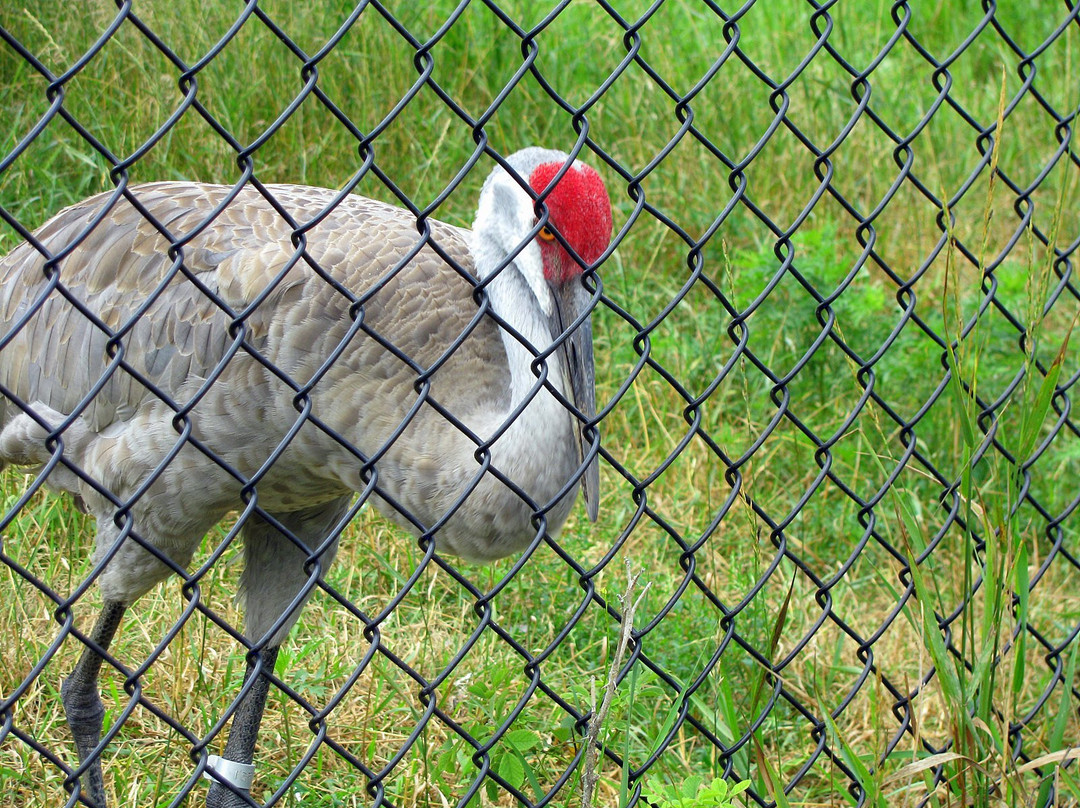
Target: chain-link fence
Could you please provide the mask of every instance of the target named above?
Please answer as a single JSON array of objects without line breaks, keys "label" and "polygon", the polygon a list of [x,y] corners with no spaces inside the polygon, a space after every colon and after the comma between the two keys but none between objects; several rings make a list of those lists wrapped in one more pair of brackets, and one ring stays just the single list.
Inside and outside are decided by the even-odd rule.
[{"label": "chain-link fence", "polygon": [[[1064,2],[848,2],[460,3],[46,3],[0,10],[0,229],[4,455],[0,594],[0,806],[89,805],[98,760],[109,805],[202,804],[208,767],[235,784],[235,805],[722,805],[720,781],[749,783],[735,805],[1077,805],[1080,433],[1071,402],[1080,369],[1068,341],[1079,311],[1080,157],[1073,136],[1080,96],[1078,7]],[[598,521],[576,508],[558,535],[559,494],[529,505],[534,536],[508,558],[480,567],[459,560],[452,516],[485,479],[503,474],[523,502],[535,480],[499,470],[496,443],[449,411],[428,443],[393,452],[419,411],[509,383],[501,341],[506,311],[470,286],[452,317],[429,308],[471,271],[468,247],[452,227],[472,223],[484,177],[508,155],[531,144],[572,153],[602,174],[614,204],[613,244],[584,282],[592,312],[597,416],[557,376],[570,360],[572,325],[552,346],[528,344],[532,398],[557,399],[600,430]],[[331,407],[359,383],[334,371],[359,333],[393,356],[381,389],[339,417]],[[333,251],[352,201],[269,184],[283,182],[350,191],[401,207],[409,227],[388,232],[370,218]],[[128,608],[121,631],[94,584],[142,564],[176,573]],[[250,795],[217,756],[240,761],[227,730],[259,701],[267,691]],[[577,480],[595,447],[589,427],[582,438],[537,430],[525,444],[553,465],[571,451]],[[247,588],[278,595],[279,607],[254,637],[232,600],[245,562]],[[408,259],[461,268],[397,287],[381,321],[368,314]],[[64,713],[93,714],[85,681],[103,692],[103,735],[73,743]],[[440,433],[476,456],[459,498]],[[178,519],[204,539],[191,560],[160,537]],[[551,209],[552,236],[543,203],[529,236],[576,249]],[[391,436],[373,448],[350,443],[354,421],[370,429],[382,417]],[[311,599],[275,658],[280,609]],[[370,286],[349,289],[355,242],[375,271]],[[453,344],[424,347],[422,340],[464,310]],[[355,479],[351,496],[326,482],[344,464]],[[96,193],[95,202],[39,231],[53,214]],[[303,455],[310,433],[332,440],[325,456]],[[429,486],[419,500],[394,501],[395,485]],[[500,527],[472,527],[477,542],[496,541]],[[451,498],[430,515],[406,505]],[[403,530],[367,507],[398,513]]]}]

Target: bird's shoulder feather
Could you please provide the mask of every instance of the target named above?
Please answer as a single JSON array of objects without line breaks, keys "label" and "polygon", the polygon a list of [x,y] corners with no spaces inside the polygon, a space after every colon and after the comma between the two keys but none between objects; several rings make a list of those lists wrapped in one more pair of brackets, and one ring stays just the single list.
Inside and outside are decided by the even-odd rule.
[{"label": "bird's shoulder feather", "polygon": [[[323,189],[285,185],[266,186],[270,199],[257,189],[165,181],[130,189],[131,198],[104,193],[62,211],[34,233],[39,248],[25,243],[0,260],[0,318],[5,330],[19,329],[0,357],[0,379],[26,401],[40,400],[63,412],[70,411],[105,373],[110,378],[88,413],[97,429],[135,409],[153,391],[177,396],[208,375],[242,337],[242,351],[267,351],[271,361],[287,360],[276,347],[305,348],[307,353],[326,356],[353,318],[361,315],[365,328],[423,367],[438,361],[447,344],[468,328],[475,311],[467,231],[430,220],[430,243],[421,237],[412,213],[376,201]],[[58,279],[45,271],[49,258],[61,254]]]}]

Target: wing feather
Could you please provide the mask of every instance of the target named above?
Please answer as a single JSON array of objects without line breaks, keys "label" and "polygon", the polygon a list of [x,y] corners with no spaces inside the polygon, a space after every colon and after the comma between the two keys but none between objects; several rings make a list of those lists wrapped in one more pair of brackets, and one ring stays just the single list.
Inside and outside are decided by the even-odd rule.
[{"label": "wing feather", "polygon": [[[434,365],[475,316],[471,284],[426,246],[410,263],[389,273],[418,243],[415,221],[408,212],[359,197],[348,197],[306,234],[307,253],[350,294],[341,292],[295,255],[289,224],[253,189],[243,189],[213,220],[208,219],[232,190],[228,187],[188,183],[158,183],[131,189],[140,204],[177,239],[183,239],[181,268],[169,254],[171,241],[123,197],[59,264],[64,290],[92,314],[88,319],[56,289],[16,334],[9,332],[47,290],[44,256],[25,243],[0,260],[0,339],[11,338],[0,352],[0,382],[25,401],[40,401],[65,414],[72,411],[109,368],[108,341],[119,332],[127,369],[115,371],[85,414],[96,432],[130,416],[159,391],[180,401],[206,379],[232,343],[229,324],[243,311],[247,342],[303,384],[347,333],[353,301],[364,296],[365,325],[423,367]],[[69,248],[111,197],[105,193],[62,211],[34,235],[51,254]],[[296,186],[269,186],[271,192],[298,222],[312,221],[333,201],[337,192]],[[461,352],[450,360],[456,374],[504,365],[493,321],[483,320],[478,352]],[[414,372],[367,336],[356,339],[354,360],[387,379]],[[433,221],[436,240],[466,271],[473,271],[466,231]],[[504,386],[493,385],[496,398]]]}]

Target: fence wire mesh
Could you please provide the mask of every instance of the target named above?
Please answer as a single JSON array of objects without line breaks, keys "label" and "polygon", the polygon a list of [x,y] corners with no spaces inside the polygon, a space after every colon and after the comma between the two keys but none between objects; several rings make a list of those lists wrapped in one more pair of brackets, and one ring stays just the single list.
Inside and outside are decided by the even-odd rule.
[{"label": "fence wire mesh", "polygon": [[[602,805],[714,805],[710,784],[749,781],[741,801],[758,805],[1080,805],[1078,690],[1080,431],[1071,403],[1080,369],[1067,342],[1079,310],[1080,154],[1076,148],[1078,20],[1074,2],[753,2],[440,3],[222,2],[7,5],[0,13],[3,120],[0,144],[1,393],[5,460],[3,479],[0,710],[0,806],[89,805],[88,761],[101,760],[110,805],[182,805],[206,800],[204,774],[252,682],[270,683],[253,787],[235,805],[551,805]],[[330,253],[304,252],[332,225],[272,182],[343,189],[407,208],[414,233],[406,252],[450,237],[433,220],[470,225],[484,176],[508,154],[531,144],[570,152],[600,171],[614,200],[614,245],[585,283],[592,295],[601,480],[598,522],[577,510],[556,537],[540,512],[527,550],[483,567],[441,551],[439,523],[403,507],[403,530],[368,508],[387,475],[432,475],[438,452],[387,470],[312,402],[333,378],[334,353],[294,335],[291,355],[255,338],[261,306],[282,278],[305,267],[327,288],[308,303],[338,300],[341,351],[362,327],[364,307],[382,287],[344,289]],[[246,635],[234,597],[245,538],[251,566],[266,532],[304,562],[305,612],[272,667],[242,683],[270,638]],[[143,546],[176,574],[135,603],[107,652],[91,627],[102,604],[95,583],[132,546]],[[170,426],[169,450],[148,460],[125,454],[107,474],[78,455],[78,440],[113,441],[132,414],[117,405],[117,388],[138,388]],[[228,262],[199,241],[204,230],[236,230],[228,206],[251,206],[287,248],[282,255],[244,253],[258,272],[210,281],[184,262]],[[65,724],[60,685],[87,646],[103,653],[104,739],[80,761]],[[180,482],[192,526],[216,521],[214,487],[227,491],[229,516],[210,530],[190,564],[152,543],[156,480]],[[352,453],[357,495],[324,506],[289,441],[316,428]],[[156,374],[176,345],[199,346],[213,371],[176,395]],[[213,412],[205,405],[245,361],[277,380]],[[138,206],[144,264],[107,248],[124,200]],[[181,186],[140,187],[160,180],[222,184],[204,220],[184,216]],[[392,344],[410,391],[426,402],[432,367]],[[199,431],[212,420],[252,452],[243,469]],[[416,289],[398,297],[393,317],[431,328]],[[102,191],[75,225],[37,229],[62,208]],[[275,401],[291,413],[289,436],[258,438]],[[100,524],[44,484],[78,488],[96,501]],[[194,450],[213,460],[213,473],[171,474]],[[483,366],[443,383],[468,389],[496,383]],[[67,410],[27,396],[57,377]],[[278,483],[295,492],[290,514],[266,510]],[[39,435],[36,452],[15,453],[13,423]],[[233,309],[226,285],[270,278]],[[377,418],[385,401],[370,399],[354,415]],[[479,474],[489,444],[474,438]],[[158,305],[180,287],[183,305]],[[467,428],[450,412],[445,430]]]}]

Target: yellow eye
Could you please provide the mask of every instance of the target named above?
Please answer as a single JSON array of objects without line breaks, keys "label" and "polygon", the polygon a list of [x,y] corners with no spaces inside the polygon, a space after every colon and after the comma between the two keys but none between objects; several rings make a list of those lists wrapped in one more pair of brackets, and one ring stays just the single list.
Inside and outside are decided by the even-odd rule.
[{"label": "yellow eye", "polygon": [[541,240],[549,242],[555,240],[555,235],[547,226],[543,226],[539,232],[538,235]]}]

